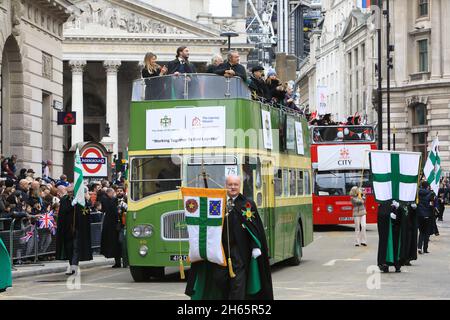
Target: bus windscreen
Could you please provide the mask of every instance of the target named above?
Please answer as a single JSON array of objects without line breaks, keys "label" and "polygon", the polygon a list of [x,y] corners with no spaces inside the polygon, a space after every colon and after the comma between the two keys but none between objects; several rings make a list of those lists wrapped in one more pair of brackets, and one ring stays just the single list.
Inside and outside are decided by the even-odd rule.
[{"label": "bus windscreen", "polygon": [[348,195],[353,186],[360,186],[361,182],[361,175],[362,177],[362,189],[366,191],[366,194],[372,194],[372,186],[370,180],[370,174],[369,170],[364,170],[364,174],[359,170],[353,170],[351,171],[316,171],[314,181],[314,193],[319,196],[341,196]]}]

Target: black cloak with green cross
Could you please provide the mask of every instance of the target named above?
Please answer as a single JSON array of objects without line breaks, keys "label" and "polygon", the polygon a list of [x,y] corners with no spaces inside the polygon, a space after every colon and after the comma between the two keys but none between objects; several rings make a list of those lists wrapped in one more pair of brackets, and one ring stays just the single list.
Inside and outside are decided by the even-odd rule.
[{"label": "black cloak with green cross", "polygon": [[[255,203],[251,200],[246,199],[243,195],[239,194],[234,203],[234,207],[227,217],[230,221],[225,221],[222,237],[223,246],[227,259],[229,255],[228,251],[227,224],[229,224],[229,230],[231,246],[236,246],[239,255],[245,265],[246,277],[246,291],[245,295],[246,299],[273,300],[273,291],[267,244],[264,228]],[[192,263],[187,282],[185,293],[194,300],[205,300],[209,299],[218,300],[228,299],[228,286],[230,279],[228,271],[228,267],[224,267],[205,261]],[[257,259],[252,258],[252,249],[259,248],[262,254]]]}]

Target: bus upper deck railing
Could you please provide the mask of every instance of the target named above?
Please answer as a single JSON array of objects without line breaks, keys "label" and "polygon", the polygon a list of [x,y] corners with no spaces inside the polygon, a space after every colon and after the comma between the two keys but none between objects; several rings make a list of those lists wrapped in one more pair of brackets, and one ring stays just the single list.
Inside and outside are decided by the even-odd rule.
[{"label": "bus upper deck railing", "polygon": [[363,142],[370,143],[375,142],[374,127],[369,125],[350,125],[336,126],[331,125],[327,126],[311,126],[311,134],[312,144],[341,143],[359,143]]},{"label": "bus upper deck railing", "polygon": [[138,79],[133,82],[132,101],[146,101],[165,100],[208,99],[215,99],[238,98],[250,99],[251,94],[247,84],[239,77],[235,77],[229,78],[213,74],[200,74],[196,73],[192,74],[168,75]]}]

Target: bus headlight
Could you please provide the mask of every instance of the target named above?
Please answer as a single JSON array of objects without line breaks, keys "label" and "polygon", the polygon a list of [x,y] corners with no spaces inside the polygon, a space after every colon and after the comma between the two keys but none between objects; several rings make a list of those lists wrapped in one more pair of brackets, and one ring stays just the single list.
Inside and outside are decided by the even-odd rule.
[{"label": "bus headlight", "polygon": [[147,255],[148,251],[148,247],[144,245],[142,245],[139,249],[139,255],[143,257]]},{"label": "bus headlight", "polygon": [[333,206],[332,205],[328,205],[327,208],[328,213],[332,213],[333,211]]},{"label": "bus headlight", "polygon": [[133,227],[132,231],[132,235],[135,237],[140,237],[142,233],[142,231],[141,226],[136,226],[134,227]]},{"label": "bus headlight", "polygon": [[145,225],[143,228],[143,236],[146,237],[151,237],[153,233],[153,226],[151,225]]},{"label": "bus headlight", "polygon": [[132,228],[132,235],[137,238],[150,237],[152,236],[153,232],[153,226],[151,225],[138,225]]}]

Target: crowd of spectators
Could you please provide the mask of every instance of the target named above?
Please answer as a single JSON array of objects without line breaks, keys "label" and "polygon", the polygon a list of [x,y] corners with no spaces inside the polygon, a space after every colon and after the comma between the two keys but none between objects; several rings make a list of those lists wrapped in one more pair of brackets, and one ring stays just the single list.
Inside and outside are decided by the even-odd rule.
[{"label": "crowd of spectators", "polygon": [[[28,257],[34,254],[34,241],[30,241],[26,236],[26,230],[35,230],[39,229],[38,252],[43,253],[47,252],[57,228],[58,222],[59,203],[66,189],[69,195],[73,195],[73,184],[69,182],[67,177],[64,173],[57,180],[51,177],[52,161],[42,161],[42,174],[37,174],[33,169],[25,168],[18,170],[17,165],[17,156],[13,155],[9,157],[1,157],[0,200],[0,232],[6,232],[10,230],[12,221],[16,219],[13,228],[15,230],[22,230],[21,246],[17,252],[18,264],[23,263],[32,259],[19,259],[24,256]],[[114,190],[114,197],[118,203],[118,213],[124,225],[124,214],[127,208],[127,196],[123,185],[114,184],[106,180],[101,180],[87,185],[90,198],[89,207],[91,223],[101,223],[104,215],[102,209],[109,198],[105,195],[108,189]],[[42,219],[46,214],[50,215],[54,222],[49,225],[42,224]],[[55,259],[53,254],[39,256],[42,260]]]}]

